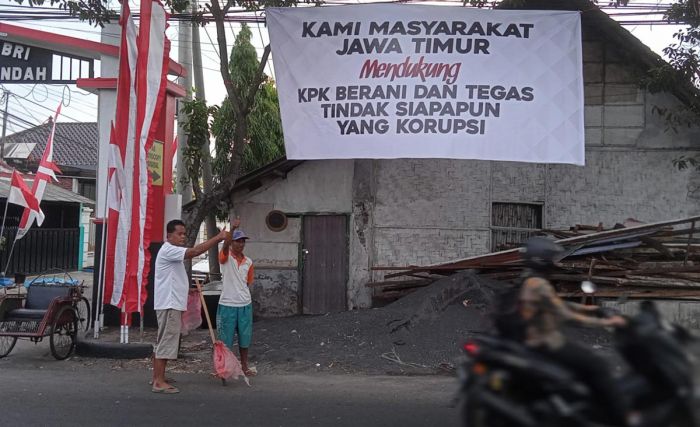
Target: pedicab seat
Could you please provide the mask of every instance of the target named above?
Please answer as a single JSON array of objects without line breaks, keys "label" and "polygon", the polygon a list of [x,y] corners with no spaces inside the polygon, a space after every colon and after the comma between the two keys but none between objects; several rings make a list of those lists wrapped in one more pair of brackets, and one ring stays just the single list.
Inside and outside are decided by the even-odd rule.
[{"label": "pedicab seat", "polygon": [[54,299],[59,298],[66,298],[70,296],[71,287],[63,285],[53,285],[33,284],[28,288],[24,308],[13,309],[8,312],[5,320],[10,321],[35,320],[41,320],[45,315]]}]

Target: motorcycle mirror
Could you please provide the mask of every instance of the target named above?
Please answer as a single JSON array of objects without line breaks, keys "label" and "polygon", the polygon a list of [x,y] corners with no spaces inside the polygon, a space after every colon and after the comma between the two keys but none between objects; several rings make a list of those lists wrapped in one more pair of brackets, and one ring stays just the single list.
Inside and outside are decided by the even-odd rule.
[{"label": "motorcycle mirror", "polygon": [[593,282],[589,281],[583,281],[580,287],[583,292],[587,294],[592,294],[596,292],[597,288],[595,284]]}]

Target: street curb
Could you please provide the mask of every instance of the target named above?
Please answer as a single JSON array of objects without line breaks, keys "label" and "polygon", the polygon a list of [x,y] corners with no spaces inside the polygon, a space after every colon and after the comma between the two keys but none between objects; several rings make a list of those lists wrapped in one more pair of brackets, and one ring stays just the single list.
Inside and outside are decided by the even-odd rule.
[{"label": "street curb", "polygon": [[84,357],[123,359],[137,359],[150,357],[153,352],[153,345],[141,343],[126,344],[103,342],[91,340],[78,340],[76,344],[76,355]]}]

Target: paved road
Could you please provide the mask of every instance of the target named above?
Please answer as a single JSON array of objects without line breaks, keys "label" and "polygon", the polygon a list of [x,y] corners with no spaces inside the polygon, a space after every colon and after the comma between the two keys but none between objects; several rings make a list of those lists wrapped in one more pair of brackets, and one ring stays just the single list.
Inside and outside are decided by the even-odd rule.
[{"label": "paved road", "polygon": [[456,385],[455,378],[437,377],[393,377],[305,374],[261,376],[254,378],[250,389],[241,382],[232,382],[225,388],[217,381],[201,374],[174,374],[182,391],[179,395],[163,395],[151,393],[147,382],[149,373],[142,370],[117,370],[84,366],[69,360],[65,362],[54,361],[48,353],[48,343],[40,343],[38,347],[24,342],[8,359],[0,359],[0,425],[101,425],[243,425],[252,427],[279,426],[457,426],[457,410],[449,407]]}]

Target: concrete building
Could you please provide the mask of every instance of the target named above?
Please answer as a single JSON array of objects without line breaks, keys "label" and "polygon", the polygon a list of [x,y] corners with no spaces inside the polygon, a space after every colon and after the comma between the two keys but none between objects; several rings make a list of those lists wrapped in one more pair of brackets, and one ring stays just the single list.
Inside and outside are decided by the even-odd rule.
[{"label": "concrete building", "polygon": [[[669,131],[665,119],[653,111],[658,107],[671,108],[686,102],[684,89],[654,94],[640,88],[639,77],[661,59],[604,13],[596,9],[582,13],[585,96],[586,167],[505,162],[425,159],[371,160],[279,161],[240,179],[235,191],[236,209],[250,238],[246,251],[256,262],[256,282],[253,288],[256,314],[263,316],[276,316],[370,307],[373,293],[364,284],[383,278],[385,271],[374,271],[375,267],[425,265],[482,254],[519,241],[538,228],[566,228],[575,224],[599,224],[610,226],[631,217],[646,222],[689,216],[700,211],[700,174],[693,170],[679,171],[672,162],[681,156],[695,156],[700,148],[700,127],[680,127],[677,132]],[[551,5],[565,2],[546,2]]]}]

